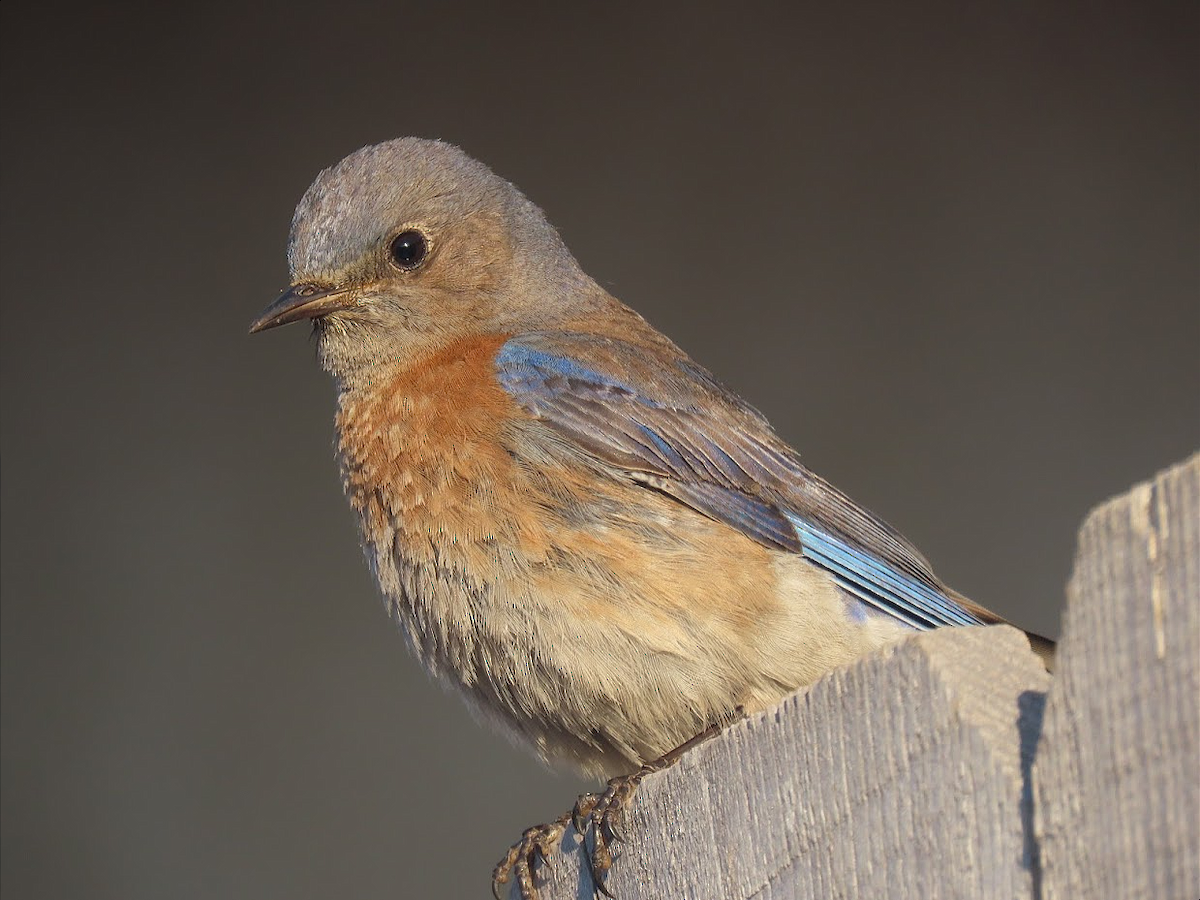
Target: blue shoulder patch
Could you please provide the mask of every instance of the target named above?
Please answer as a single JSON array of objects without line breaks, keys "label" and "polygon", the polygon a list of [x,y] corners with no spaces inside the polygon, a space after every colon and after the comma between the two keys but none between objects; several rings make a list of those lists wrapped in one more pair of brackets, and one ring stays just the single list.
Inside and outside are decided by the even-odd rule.
[{"label": "blue shoulder patch", "polygon": [[531,347],[517,339],[511,339],[501,347],[495,360],[499,382],[507,391],[517,392],[540,383],[544,384],[548,378],[558,377],[601,387],[615,388],[635,393],[632,387],[586,366],[573,357],[551,353]]}]

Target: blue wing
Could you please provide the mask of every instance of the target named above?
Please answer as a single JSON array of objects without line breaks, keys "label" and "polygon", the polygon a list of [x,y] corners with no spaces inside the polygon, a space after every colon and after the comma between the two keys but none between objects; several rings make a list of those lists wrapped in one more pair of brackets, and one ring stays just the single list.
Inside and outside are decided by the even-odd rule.
[{"label": "blue wing", "polygon": [[804,467],[793,450],[776,436],[765,419],[667,342],[648,347],[611,338],[565,332],[541,332],[513,338],[502,347],[496,359],[498,381],[522,408],[597,458],[625,473],[630,479],[660,491],[767,546],[798,553],[829,572],[844,590],[867,606],[917,629],[998,621],[995,616],[951,593],[934,575],[925,559],[895,530]]}]

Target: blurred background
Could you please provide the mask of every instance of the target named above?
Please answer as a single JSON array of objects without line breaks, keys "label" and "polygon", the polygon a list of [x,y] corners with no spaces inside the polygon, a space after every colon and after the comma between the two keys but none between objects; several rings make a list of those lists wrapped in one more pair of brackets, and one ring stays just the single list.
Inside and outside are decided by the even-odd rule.
[{"label": "blurred background", "polygon": [[1078,524],[1090,507],[1200,447],[1197,392],[1200,356],[1197,5],[1171,2],[878,5],[803,4],[709,15],[638,8],[526,13],[509,4],[40,4],[10,1],[2,6],[2,486],[3,896],[17,898],[168,898],[487,897],[491,867],[526,826],[560,814],[586,785],[555,775],[472,722],[459,701],[433,686],[403,648],[363,562],[332,454],[333,391],[303,326],[247,337],[247,323],[286,285],[285,242],[292,208],[317,172],[363,144],[406,134],[446,138],[482,159],[544,207],[586,269],[765,413],[811,466],[906,532],[951,585],[1026,627],[1055,635]]}]

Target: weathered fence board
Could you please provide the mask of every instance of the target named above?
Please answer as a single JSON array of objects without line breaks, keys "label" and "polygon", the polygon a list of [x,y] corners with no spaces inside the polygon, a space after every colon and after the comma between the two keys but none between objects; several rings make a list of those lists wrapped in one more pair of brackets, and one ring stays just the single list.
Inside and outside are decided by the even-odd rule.
[{"label": "weathered fence board", "polygon": [[[1048,676],[1020,633],[1006,626],[946,629],[922,634],[832,674],[768,712],[748,719],[688,753],[676,767],[645,779],[632,806],[609,885],[621,900],[906,897],[937,898],[1200,898],[1200,576],[1200,460],[1199,456],[1093,512],[1083,529],[1055,677]],[[593,897],[577,835],[570,828],[539,892],[543,900]]]},{"label": "weathered fence board", "polygon": [[1200,456],[1094,510],[1084,523],[1068,598],[1055,682],[1049,693],[1043,736],[1034,768],[1038,834],[1042,850],[1044,898],[1200,899],[1200,617]]}]

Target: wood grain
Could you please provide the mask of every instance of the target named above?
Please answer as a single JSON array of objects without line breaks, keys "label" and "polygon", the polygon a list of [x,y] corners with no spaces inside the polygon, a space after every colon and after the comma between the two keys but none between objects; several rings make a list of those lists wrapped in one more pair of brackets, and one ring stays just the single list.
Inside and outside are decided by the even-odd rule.
[{"label": "wood grain", "polygon": [[1092,511],[1083,526],[1069,592],[1057,675],[1049,695],[1043,740],[1034,769],[1043,870],[1043,896],[1048,900],[1082,897],[1196,900],[1200,895],[1200,515],[1200,455]]}]

